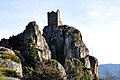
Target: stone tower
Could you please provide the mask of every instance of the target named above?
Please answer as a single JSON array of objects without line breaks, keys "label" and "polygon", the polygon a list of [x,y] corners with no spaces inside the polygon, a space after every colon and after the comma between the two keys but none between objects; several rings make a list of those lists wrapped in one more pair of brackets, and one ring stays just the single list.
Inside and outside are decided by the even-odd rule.
[{"label": "stone tower", "polygon": [[47,13],[48,17],[48,26],[58,26],[62,25],[62,23],[60,17],[60,11],[58,9],[57,12],[51,11],[53,12],[49,12]]}]

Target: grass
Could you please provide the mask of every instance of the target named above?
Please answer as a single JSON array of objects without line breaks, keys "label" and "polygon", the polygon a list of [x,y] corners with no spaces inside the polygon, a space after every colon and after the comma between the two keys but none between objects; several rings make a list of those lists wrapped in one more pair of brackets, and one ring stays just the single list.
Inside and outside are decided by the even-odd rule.
[{"label": "grass", "polygon": [[[11,77],[17,77],[17,74],[15,70],[6,68],[0,67],[0,76],[1,74],[0,78],[3,78],[2,76]],[[2,79],[0,79],[0,80],[1,80]]]},{"label": "grass", "polygon": [[[6,77],[0,74],[0,80],[9,80],[5,78]],[[1,73],[1,72],[0,71],[0,73]]]},{"label": "grass", "polygon": [[5,59],[10,59],[15,62],[20,63],[21,61],[18,56],[17,56],[14,54],[13,54],[6,52],[2,52],[2,58]]},{"label": "grass", "polygon": [[0,80],[9,80],[3,77],[5,76],[0,76]]}]

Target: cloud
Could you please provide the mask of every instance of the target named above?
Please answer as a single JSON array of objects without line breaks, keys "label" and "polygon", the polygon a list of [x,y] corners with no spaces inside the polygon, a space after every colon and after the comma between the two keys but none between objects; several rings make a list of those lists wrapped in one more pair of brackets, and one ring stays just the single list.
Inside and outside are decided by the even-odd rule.
[{"label": "cloud", "polygon": [[113,14],[110,13],[97,11],[89,11],[88,14],[90,17],[98,19],[103,19],[111,16]]},{"label": "cloud", "polygon": [[88,14],[89,15],[95,18],[98,18],[102,15],[97,11],[89,11]]}]

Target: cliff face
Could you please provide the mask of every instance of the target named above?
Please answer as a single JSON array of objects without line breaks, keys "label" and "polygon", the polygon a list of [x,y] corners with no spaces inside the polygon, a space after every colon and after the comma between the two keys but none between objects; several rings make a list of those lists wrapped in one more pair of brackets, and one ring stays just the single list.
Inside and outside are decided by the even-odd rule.
[{"label": "cliff face", "polygon": [[[39,27],[36,23],[35,21],[31,22],[27,25],[25,30],[21,33],[15,36],[10,37],[9,39],[2,39],[0,42],[0,46],[3,46],[7,48],[11,48],[6,50],[9,50],[9,53],[13,53],[15,54],[21,59],[24,79],[36,79],[38,80],[43,78],[41,77],[43,76],[39,75],[39,78],[37,74],[39,74],[41,73],[37,73],[37,69],[39,68],[43,70],[48,70],[49,71],[48,67],[49,68],[58,70],[59,73],[60,71],[60,77],[62,77],[66,75],[65,69],[63,67],[60,63],[51,59],[51,51],[50,51],[45,39],[44,38],[41,34],[40,30],[39,32]],[[17,66],[17,62],[15,65],[15,63],[13,64],[14,66],[19,67],[19,65]],[[44,71],[42,71],[41,74],[45,74],[47,74]],[[53,64],[54,62],[55,66],[53,67],[52,63]],[[2,59],[1,59],[2,61],[4,60]],[[16,53],[13,52],[15,51]],[[12,61],[11,64],[13,63]],[[45,75],[47,76],[49,75]]]},{"label": "cliff face", "polygon": [[65,61],[65,59],[80,58],[82,58],[86,56],[87,54],[88,56],[88,52],[89,52],[86,46],[83,42],[82,40],[82,36],[79,30],[76,29],[72,27],[65,25],[61,26],[46,26],[43,30],[43,35],[45,38],[47,42],[52,53],[52,57],[56,59],[62,64],[64,65]]},{"label": "cliff face", "polygon": [[21,33],[16,36],[9,37],[11,38],[9,39],[2,39],[0,43],[1,46],[6,46],[4,47],[10,48],[14,50],[17,50],[22,51],[20,52],[24,54],[22,55],[28,55],[34,46],[35,49],[37,49],[40,61],[42,61],[44,59],[46,60],[51,59],[51,53],[45,40],[43,36],[42,37],[40,30],[39,32],[39,28],[35,21],[34,21],[32,22],[31,22],[27,25],[25,30]]},{"label": "cliff face", "polygon": [[78,30],[73,27],[71,27],[66,25],[63,25],[59,26],[46,26],[43,30],[43,35],[45,38],[47,42],[52,53],[52,58],[53,58],[59,61],[64,67],[68,66],[66,64],[66,62],[67,64],[66,59],[69,60],[73,61],[72,62],[74,66],[75,65],[74,61],[71,59],[74,59],[75,58],[84,63],[84,67],[89,68],[90,70],[91,75],[94,77],[98,77],[98,63],[97,59],[91,56],[89,56],[89,51],[85,44],[84,43],[82,39],[82,36],[79,30]]}]

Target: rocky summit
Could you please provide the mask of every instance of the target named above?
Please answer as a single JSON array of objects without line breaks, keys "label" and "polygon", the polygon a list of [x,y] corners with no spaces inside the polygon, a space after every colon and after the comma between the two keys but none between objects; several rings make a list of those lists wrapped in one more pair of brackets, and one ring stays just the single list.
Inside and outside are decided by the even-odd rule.
[{"label": "rocky summit", "polygon": [[98,75],[98,61],[94,56],[90,56],[88,48],[87,48],[82,39],[82,36],[79,30],[78,30],[73,27],[67,25],[63,25],[61,20],[60,17],[60,12],[58,9],[57,12],[51,11],[53,12],[48,12],[48,25],[44,27],[42,35],[39,29],[39,27],[35,21],[28,23],[28,24],[23,32],[15,36],[13,36],[8,39],[3,38],[0,42],[0,79],[4,79],[17,80],[21,79],[26,80],[28,79],[33,80],[97,80],[99,76]]}]

